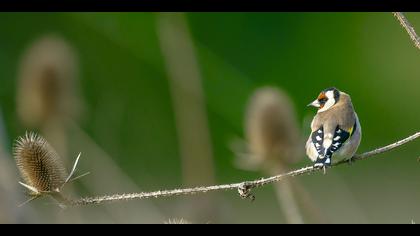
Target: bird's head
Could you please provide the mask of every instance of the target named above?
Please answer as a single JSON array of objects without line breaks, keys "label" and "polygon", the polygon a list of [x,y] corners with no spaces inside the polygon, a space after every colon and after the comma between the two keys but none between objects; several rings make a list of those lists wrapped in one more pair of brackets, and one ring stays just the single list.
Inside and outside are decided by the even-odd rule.
[{"label": "bird's head", "polygon": [[308,105],[308,106],[312,106],[318,108],[318,113],[321,112],[326,111],[335,105],[339,100],[342,93],[342,92],[335,88],[336,87],[332,87],[323,90],[314,101],[309,104]]}]

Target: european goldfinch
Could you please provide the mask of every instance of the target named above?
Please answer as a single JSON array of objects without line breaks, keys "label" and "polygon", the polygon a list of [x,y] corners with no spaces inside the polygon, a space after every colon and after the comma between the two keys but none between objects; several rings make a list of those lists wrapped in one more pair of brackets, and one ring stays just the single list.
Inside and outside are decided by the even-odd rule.
[{"label": "european goldfinch", "polygon": [[307,105],[318,108],[317,113],[313,119],[311,125],[311,133],[306,143],[306,152],[308,156],[314,163],[314,167],[319,168],[324,168],[338,162],[350,159],[356,152],[361,140],[361,126],[357,115],[353,106],[349,95],[333,87],[322,90],[317,99]]}]

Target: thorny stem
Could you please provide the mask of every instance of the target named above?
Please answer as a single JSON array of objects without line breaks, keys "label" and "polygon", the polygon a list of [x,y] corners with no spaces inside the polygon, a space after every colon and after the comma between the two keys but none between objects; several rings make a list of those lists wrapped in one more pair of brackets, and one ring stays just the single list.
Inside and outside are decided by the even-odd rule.
[{"label": "thorny stem", "polygon": [[[154,198],[175,196],[184,195],[191,195],[199,193],[203,193],[222,190],[237,190],[242,198],[247,198],[253,200],[254,196],[251,194],[251,190],[265,185],[280,181],[286,178],[308,174],[322,170],[323,169],[316,168],[312,166],[309,166],[278,175],[266,178],[263,178],[256,180],[230,184],[191,188],[182,189],[166,190],[151,192],[124,194],[118,194],[105,196],[82,198],[78,200],[74,200],[70,201],[70,205],[75,206],[95,204],[100,204],[108,202],[127,200],[140,199]],[[343,161],[333,165],[334,166],[340,165],[350,161],[353,162],[366,159],[391,150],[414,140],[420,137],[420,132],[418,132],[406,138],[386,146],[378,148],[374,150],[360,154],[354,155],[349,161]]]},{"label": "thorny stem", "polygon": [[419,50],[420,48],[420,37],[416,34],[415,30],[411,25],[408,20],[404,15],[402,12],[393,12],[393,14],[397,19],[405,30],[406,30],[414,44]]}]

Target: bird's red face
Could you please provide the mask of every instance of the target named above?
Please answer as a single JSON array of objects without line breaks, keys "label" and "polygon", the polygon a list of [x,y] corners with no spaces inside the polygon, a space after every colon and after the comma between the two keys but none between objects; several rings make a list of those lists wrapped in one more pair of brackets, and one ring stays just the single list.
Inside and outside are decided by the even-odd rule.
[{"label": "bird's red face", "polygon": [[322,91],[317,98],[317,100],[319,104],[319,105],[318,109],[322,109],[325,105],[325,104],[328,100],[328,98],[325,93],[326,92]]}]

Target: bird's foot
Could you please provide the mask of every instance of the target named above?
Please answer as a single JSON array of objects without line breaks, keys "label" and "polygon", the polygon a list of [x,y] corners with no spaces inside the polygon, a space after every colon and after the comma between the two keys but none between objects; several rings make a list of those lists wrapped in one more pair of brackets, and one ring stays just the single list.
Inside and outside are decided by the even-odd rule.
[{"label": "bird's foot", "polygon": [[327,158],[329,159],[324,160],[322,159],[318,159],[313,166],[316,169],[322,169],[324,174],[326,174],[326,169],[327,167],[331,167],[331,159]]},{"label": "bird's foot", "polygon": [[324,163],[315,163],[313,167],[313,168],[318,169],[322,169],[324,174],[326,174],[326,169],[328,165]]}]

